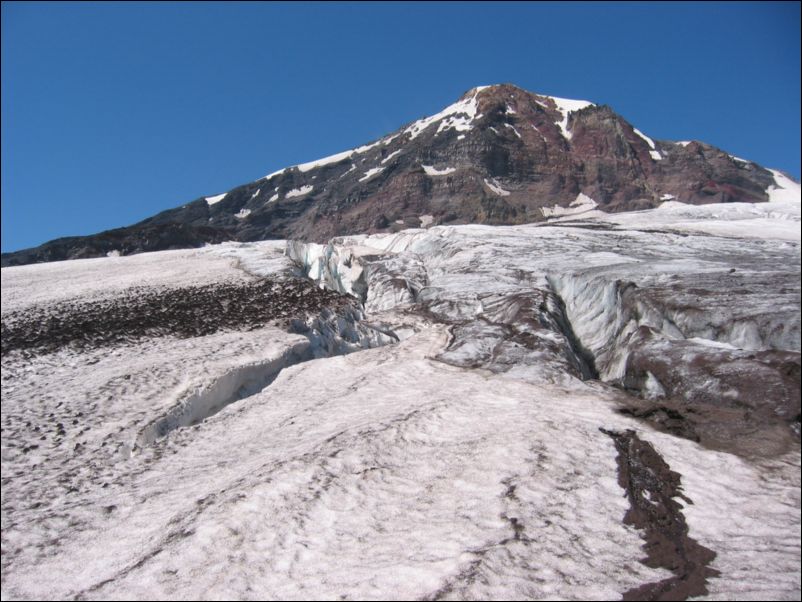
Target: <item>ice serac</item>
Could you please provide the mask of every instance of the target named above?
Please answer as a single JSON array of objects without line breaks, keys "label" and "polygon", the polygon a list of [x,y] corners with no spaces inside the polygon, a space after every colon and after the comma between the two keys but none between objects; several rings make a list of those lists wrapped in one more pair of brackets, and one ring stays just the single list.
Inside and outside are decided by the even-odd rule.
[{"label": "ice serac", "polygon": [[[732,435],[744,438],[743,448],[775,445],[759,439],[775,428],[799,430],[800,396],[799,199],[788,200],[771,202],[745,214],[743,204],[682,206],[683,212],[668,218],[663,208],[631,214],[623,221],[603,219],[593,210],[565,217],[571,221],[511,228],[466,227],[455,229],[441,227],[390,234],[338,237],[326,245],[290,241],[287,253],[317,284],[356,296],[369,313],[401,308],[425,313],[450,326],[452,341],[437,358],[461,367],[481,368],[535,381],[597,378],[641,399],[629,410],[641,416],[663,403],[664,423],[681,421],[684,436],[729,449]],[[758,216],[769,224],[762,238],[754,238],[753,221]]]},{"label": "ice serac", "polygon": [[420,119],[370,143],[314,161],[281,169],[224,193],[203,197],[157,214],[137,224],[91,236],[55,240],[38,248],[2,255],[3,265],[103,256],[112,250],[123,255],[162,249],[196,247],[208,242],[295,239],[324,243],[336,236],[390,232],[428,225],[489,224],[494,225],[530,223],[590,208],[590,202],[577,203],[577,199],[592,199],[598,212],[617,213],[657,207],[667,199],[690,205],[714,203],[762,203],[786,193],[793,180],[701,142],[677,143],[652,139],[605,105],[529,92],[509,84],[475,87],[438,113]]}]

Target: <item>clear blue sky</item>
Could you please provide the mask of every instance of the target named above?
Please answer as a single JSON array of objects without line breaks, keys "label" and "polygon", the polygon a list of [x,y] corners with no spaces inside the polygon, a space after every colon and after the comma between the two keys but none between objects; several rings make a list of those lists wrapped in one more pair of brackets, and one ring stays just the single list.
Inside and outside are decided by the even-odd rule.
[{"label": "clear blue sky", "polygon": [[800,3],[540,3],[68,3],[2,2],[2,250],[30,247],[60,236],[88,234],[134,222],[197,197],[222,192],[283,167],[361,145],[422,116],[435,113],[475,85],[509,82],[534,92],[607,104],[653,139],[698,139],[800,178]]}]

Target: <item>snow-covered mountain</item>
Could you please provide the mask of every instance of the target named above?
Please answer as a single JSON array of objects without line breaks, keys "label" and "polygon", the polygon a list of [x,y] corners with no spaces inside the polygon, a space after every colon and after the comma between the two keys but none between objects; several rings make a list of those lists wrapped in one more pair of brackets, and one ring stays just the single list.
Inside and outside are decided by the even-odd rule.
[{"label": "snow-covered mountain", "polygon": [[372,143],[322,159],[284,169],[224,193],[215,192],[132,225],[91,236],[57,239],[36,248],[2,255],[2,265],[104,256],[110,252],[129,254],[146,251],[197,247],[207,243],[293,238],[325,243],[331,236],[396,231],[411,227],[453,224],[517,224],[538,222],[556,214],[573,211],[578,198],[606,213],[652,208],[669,199],[691,204],[768,201],[768,190],[777,185],[772,171],[700,142],[670,142],[651,139],[606,106],[531,93],[509,84],[474,88],[438,114],[418,120]]},{"label": "snow-covered mountain", "polygon": [[[800,186],[768,171],[765,202],[696,205],[677,188],[653,191],[678,197],[644,211],[608,213],[598,191],[583,187],[542,206],[550,220],[521,225],[441,225],[431,205],[425,228],[339,237],[320,245],[309,241],[231,242],[194,249],[10,267],[2,270],[2,599],[685,599],[790,599],[800,598]],[[410,127],[407,138],[476,136],[488,107],[480,89],[463,98],[464,108]],[[362,152],[309,169],[291,169],[262,182],[279,185],[283,203],[303,202],[306,175],[355,165]],[[557,119],[560,105],[542,99],[549,125],[568,147],[582,139],[583,123],[612,114],[593,107]],[[655,170],[691,146],[643,143]],[[418,175],[439,182],[461,166],[429,159]],[[511,184],[497,175],[481,184],[501,200],[514,198]],[[206,208],[241,212],[235,191]],[[369,165],[356,178],[390,178]],[[511,102],[508,116],[529,110]],[[717,152],[698,144],[695,157]]]}]

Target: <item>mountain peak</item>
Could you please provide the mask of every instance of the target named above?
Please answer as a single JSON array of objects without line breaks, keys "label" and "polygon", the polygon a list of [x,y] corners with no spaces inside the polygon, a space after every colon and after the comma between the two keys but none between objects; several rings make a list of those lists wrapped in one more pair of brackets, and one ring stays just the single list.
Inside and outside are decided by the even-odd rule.
[{"label": "mountain peak", "polygon": [[759,202],[769,200],[769,191],[784,187],[769,171],[749,161],[739,159],[709,145],[655,141],[608,108],[585,101],[534,93],[509,83],[473,87],[439,113],[419,119],[371,143],[310,162],[283,169],[224,193],[220,190],[130,226],[94,236],[54,241],[36,249],[3,255],[3,265],[102,255],[114,251],[124,254],[229,240],[251,241],[278,238],[298,238],[322,242],[339,235],[395,231],[406,228],[442,224],[514,224],[546,220],[553,216],[593,208],[609,212],[648,209],[669,200],[693,204],[720,202]]},{"label": "mountain peak", "polygon": [[[596,104],[589,101],[564,98],[536,92],[529,91],[511,83],[502,83],[500,84],[478,86],[470,89],[461,96],[460,100],[477,97],[482,99],[489,98],[500,100],[519,100],[524,99],[539,100],[546,103],[550,98],[558,104],[562,103],[570,105],[581,105],[581,108]],[[569,110],[577,110],[579,109],[573,108]]]},{"label": "mountain peak", "polygon": [[467,91],[462,97],[473,96],[480,94],[483,96],[502,96],[506,94],[526,94],[528,95],[532,93],[512,83],[502,83],[498,84],[484,85],[474,87]]}]

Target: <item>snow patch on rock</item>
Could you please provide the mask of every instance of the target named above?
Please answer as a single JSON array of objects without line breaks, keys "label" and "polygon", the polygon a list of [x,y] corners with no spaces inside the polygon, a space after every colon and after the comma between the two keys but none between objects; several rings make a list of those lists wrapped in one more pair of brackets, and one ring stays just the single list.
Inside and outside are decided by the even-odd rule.
[{"label": "snow patch on rock", "polygon": [[662,160],[662,156],[657,150],[654,141],[639,130],[637,128],[633,128],[634,133],[645,141],[649,145],[650,149],[649,153],[652,159],[656,161]]},{"label": "snow patch on rock", "polygon": [[218,195],[209,197],[204,197],[207,202],[209,206],[211,206],[221,201],[226,197],[228,193],[223,193]]},{"label": "snow patch on rock", "polygon": [[359,178],[359,182],[365,181],[382,172],[385,169],[382,167],[376,167],[368,170],[364,173],[363,177]]},{"label": "snow patch on rock", "polygon": [[544,98],[548,98],[552,100],[556,106],[557,110],[562,114],[562,119],[555,123],[560,129],[565,140],[571,140],[572,134],[568,128],[568,121],[570,113],[574,112],[593,105],[594,103],[582,100],[578,100],[568,99],[550,96],[544,96]]},{"label": "snow patch on rock", "polygon": [[595,201],[583,193],[579,193],[574,201],[567,207],[563,207],[556,205],[550,208],[544,207],[540,209],[545,218],[557,217],[571,215],[578,215],[595,209],[598,205]]},{"label": "snow patch on rock", "polygon": [[502,188],[498,182],[494,179],[488,181],[488,179],[484,179],[485,184],[491,191],[500,196],[507,196],[511,194],[510,192]]},{"label": "snow patch on rock", "polygon": [[305,185],[297,189],[293,189],[286,193],[285,197],[286,199],[304,196],[309,194],[313,189],[313,185]]},{"label": "snow patch on rock", "polygon": [[802,195],[800,184],[793,181],[781,172],[777,170],[770,169],[769,171],[773,174],[775,184],[770,186],[766,191],[769,197],[770,202],[775,202],[796,204],[800,204],[800,199]]},{"label": "snow patch on rock", "polygon": [[513,125],[508,123],[503,124],[508,128],[512,129],[515,134],[519,139],[522,138],[521,135]]},{"label": "snow patch on rock", "polygon": [[400,149],[395,151],[394,151],[385,157],[380,163],[384,164],[388,162],[394,157],[401,153],[403,151]]},{"label": "snow patch on rock", "polygon": [[447,107],[442,111],[432,116],[416,121],[403,132],[410,135],[410,139],[414,139],[430,126],[437,122],[443,120],[439,126],[436,133],[452,128],[458,131],[467,131],[472,129],[472,123],[477,117],[477,96],[479,89],[475,87],[473,96],[459,101]]},{"label": "snow patch on rock", "polygon": [[457,168],[450,167],[439,169],[432,166],[422,165],[425,173],[430,176],[441,176],[450,174],[455,172]]},{"label": "snow patch on rock", "polygon": [[285,168],[264,176],[262,179],[268,180],[273,177],[282,174],[291,169],[296,168],[302,172],[307,172],[314,169],[328,165],[338,163],[354,156],[355,155],[364,153],[374,148],[380,144],[390,142],[386,138],[376,142],[338,153],[313,161]]}]

